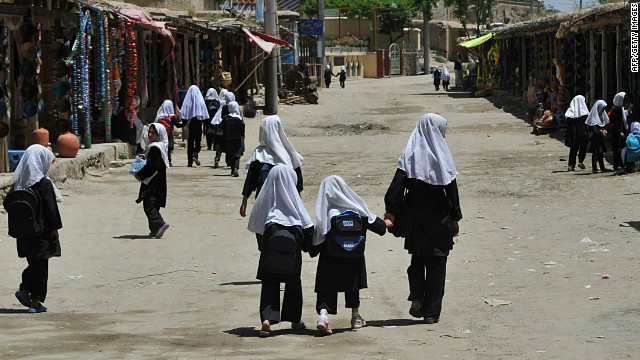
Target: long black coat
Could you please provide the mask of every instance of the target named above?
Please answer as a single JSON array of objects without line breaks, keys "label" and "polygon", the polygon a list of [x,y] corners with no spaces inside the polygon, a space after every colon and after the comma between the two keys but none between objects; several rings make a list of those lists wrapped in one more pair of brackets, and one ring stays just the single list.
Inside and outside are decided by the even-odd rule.
[{"label": "long black coat", "polygon": [[62,224],[53,186],[50,180],[45,177],[31,187],[38,192],[42,202],[41,206],[45,221],[44,231],[40,237],[35,239],[20,238],[16,239],[18,256],[22,258],[37,259],[47,259],[61,256],[61,250],[59,241],[54,243],[51,234],[54,230],[62,229]]},{"label": "long black coat", "polygon": [[[288,282],[296,279],[300,279],[302,262],[302,251],[308,252],[311,245],[314,229],[313,225],[311,227],[302,230],[303,237],[296,239],[298,247],[297,249],[296,264],[295,262],[296,269],[293,274],[278,274],[270,272],[259,267],[256,278],[263,281],[280,282]],[[276,230],[280,229],[293,228],[284,226],[277,224],[267,227],[263,235],[256,234],[261,252],[261,256],[263,256],[262,247],[262,242],[263,238],[271,236]]]},{"label": "long black coat", "polygon": [[583,116],[578,118],[566,118],[567,122],[567,127],[565,135],[565,144],[567,147],[571,147],[582,144],[586,145],[588,141],[587,134],[587,127],[585,121],[588,115]]},{"label": "long black coat", "polygon": [[432,185],[417,179],[408,178],[403,170],[398,168],[385,196],[386,213],[397,215],[401,212],[402,200],[406,196],[409,213],[412,218],[410,235],[405,238],[405,248],[411,254],[423,256],[433,255],[435,249],[445,253],[453,248],[453,234],[452,221],[459,221],[462,217],[458,195],[457,183],[455,179],[449,184],[444,186]]},{"label": "long black coat", "polygon": [[137,174],[142,180],[153,175],[157,170],[157,174],[153,178],[147,186],[141,182],[139,194],[138,198],[135,202],[140,203],[147,195],[152,195],[158,200],[158,206],[162,207],[166,206],[167,187],[166,176],[166,166],[163,160],[161,152],[157,147],[152,147],[147,155],[146,164]]},{"label": "long black coat", "polygon": [[[365,261],[365,257],[357,258],[338,258],[329,256],[326,251],[326,242],[333,240],[325,239],[325,241],[309,253],[313,257],[318,250],[320,254],[316,273],[315,292],[319,293],[352,292],[360,289],[367,288],[367,274]],[[383,220],[377,217],[375,223],[369,224],[367,217],[362,217],[363,224],[367,224],[368,229],[382,236],[386,233],[386,226]]]}]

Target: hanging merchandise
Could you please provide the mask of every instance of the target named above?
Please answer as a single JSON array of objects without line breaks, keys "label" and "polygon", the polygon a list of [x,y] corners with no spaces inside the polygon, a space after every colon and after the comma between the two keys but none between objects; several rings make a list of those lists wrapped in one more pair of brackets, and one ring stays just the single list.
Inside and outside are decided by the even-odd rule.
[{"label": "hanging merchandise", "polygon": [[108,18],[103,15],[102,21],[103,43],[101,45],[103,48],[104,57],[101,61],[103,62],[103,69],[104,73],[103,77],[104,97],[104,106],[103,113],[106,130],[106,141],[111,143],[111,111],[110,88],[110,70],[111,58],[109,37],[110,31],[108,24]]},{"label": "hanging merchandise", "polygon": [[105,56],[104,43],[104,34],[103,23],[105,16],[103,11],[99,11],[97,15],[97,20],[95,32],[95,48],[94,52],[95,74],[95,79],[94,83],[95,87],[94,94],[94,107],[102,111],[104,100],[106,96],[105,91],[105,65],[103,60]]},{"label": "hanging merchandise", "polygon": [[85,45],[82,67],[83,77],[83,91],[84,91],[82,100],[83,108],[83,112],[85,123],[85,148],[91,148],[91,102],[89,80],[89,62],[91,46],[91,35],[92,31],[91,24],[91,17],[88,9],[85,15],[85,27],[84,31],[85,37],[84,45]]},{"label": "hanging merchandise", "polygon": [[135,32],[133,28],[133,24],[129,22],[126,25],[126,50],[124,66],[125,72],[125,79],[126,83],[125,90],[125,115],[130,122],[130,128],[134,128],[133,118],[136,114],[135,110],[134,97],[136,95],[137,83],[137,72],[138,68],[137,49]]}]

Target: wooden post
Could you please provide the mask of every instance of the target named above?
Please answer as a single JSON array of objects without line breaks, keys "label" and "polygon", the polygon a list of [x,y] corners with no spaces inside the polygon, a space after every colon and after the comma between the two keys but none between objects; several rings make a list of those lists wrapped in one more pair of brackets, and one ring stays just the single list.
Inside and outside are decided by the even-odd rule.
[{"label": "wooden post", "polygon": [[589,86],[590,90],[589,95],[589,106],[593,106],[595,102],[596,90],[596,83],[595,78],[596,74],[595,61],[595,37],[592,29],[589,32]]},{"label": "wooden post", "polygon": [[190,73],[189,68],[190,64],[189,57],[189,41],[188,37],[185,33],[183,36],[183,64],[182,68],[184,69],[184,72],[183,85],[186,90],[191,84],[190,81]]},{"label": "wooden post", "polygon": [[197,34],[197,35],[195,39],[195,55],[194,59],[195,67],[195,76],[196,74],[195,84],[200,88],[202,84],[200,77],[201,64],[200,57],[200,34]]},{"label": "wooden post", "polygon": [[527,65],[527,50],[525,37],[521,37],[521,52],[522,56],[521,60],[520,79],[521,91],[526,91],[527,89],[528,83],[527,78],[528,80]]},{"label": "wooden post", "polygon": [[[158,48],[158,37],[156,33],[152,31],[151,38],[151,59],[152,73],[153,75],[151,80],[152,82],[152,87],[154,104],[159,107],[163,99],[160,98],[160,74],[159,67],[161,63],[161,59],[159,59]],[[169,82],[173,82],[170,79]]]},{"label": "wooden post", "polygon": [[622,83],[623,83],[622,67],[623,67],[622,63],[623,53],[622,24],[617,24],[616,27],[616,92],[620,92],[623,91]]},{"label": "wooden post", "polygon": [[607,61],[608,63],[607,50],[607,44],[606,40],[607,34],[606,27],[602,29],[601,39],[601,43],[602,47],[601,52],[601,65],[602,87],[602,99],[608,102],[608,91],[607,74],[608,66]]}]

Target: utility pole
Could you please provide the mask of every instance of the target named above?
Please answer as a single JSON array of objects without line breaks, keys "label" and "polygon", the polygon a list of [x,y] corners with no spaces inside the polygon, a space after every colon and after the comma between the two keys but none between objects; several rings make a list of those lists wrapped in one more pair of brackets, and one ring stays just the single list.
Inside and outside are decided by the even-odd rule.
[{"label": "utility pole", "polygon": [[580,0],[579,3],[579,10],[582,10],[583,8],[583,0]]},{"label": "utility pole", "polygon": [[[277,82],[276,57],[277,52],[273,49],[265,61],[265,106],[263,112],[266,115],[277,115],[278,105]],[[264,29],[266,34],[277,38],[276,27],[276,0],[265,0],[264,21]]]},{"label": "utility pole", "polygon": [[541,15],[541,2],[542,1],[538,0],[538,15]]},{"label": "utility pole", "polygon": [[322,35],[318,36],[318,41],[319,43],[317,47],[318,49],[318,55],[321,59],[320,63],[322,67],[317,74],[317,76],[320,82],[320,88],[322,88],[323,75],[326,67],[325,63],[326,59],[325,54],[325,26],[324,22],[325,16],[325,0],[317,0],[318,15],[318,19],[321,20],[323,24]]},{"label": "utility pole", "polygon": [[423,38],[424,64],[424,74],[426,75],[430,74],[430,44],[429,21],[430,19],[428,10],[425,4],[425,8],[423,10]]},{"label": "utility pole", "polygon": [[534,0],[530,0],[530,16],[534,17],[533,16],[534,12]]}]

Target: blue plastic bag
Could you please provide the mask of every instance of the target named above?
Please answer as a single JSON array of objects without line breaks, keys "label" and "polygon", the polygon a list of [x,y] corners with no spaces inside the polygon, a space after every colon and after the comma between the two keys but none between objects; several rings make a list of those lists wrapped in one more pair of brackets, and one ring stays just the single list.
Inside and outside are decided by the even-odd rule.
[{"label": "blue plastic bag", "polygon": [[128,170],[128,172],[132,175],[136,175],[146,164],[146,160],[143,159],[139,157],[136,157],[136,160],[130,166]]}]

